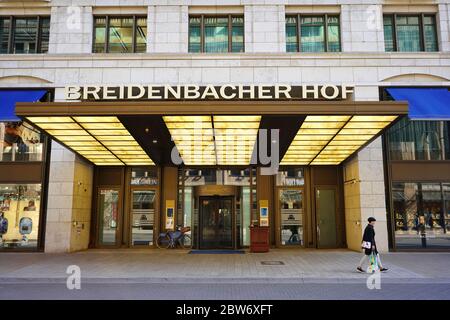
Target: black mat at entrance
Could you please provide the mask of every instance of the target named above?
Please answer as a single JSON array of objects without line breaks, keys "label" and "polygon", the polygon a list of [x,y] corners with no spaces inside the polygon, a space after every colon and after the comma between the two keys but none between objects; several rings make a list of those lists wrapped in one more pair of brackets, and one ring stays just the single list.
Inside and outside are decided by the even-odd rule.
[{"label": "black mat at entrance", "polygon": [[246,252],[243,250],[192,250],[188,253],[191,254],[243,254]]}]

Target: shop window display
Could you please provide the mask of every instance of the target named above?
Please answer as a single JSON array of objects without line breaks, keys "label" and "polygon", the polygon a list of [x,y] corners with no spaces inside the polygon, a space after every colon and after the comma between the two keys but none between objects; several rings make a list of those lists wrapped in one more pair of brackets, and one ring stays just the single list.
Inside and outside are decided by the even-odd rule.
[{"label": "shop window display", "polygon": [[42,161],[43,145],[43,135],[37,130],[28,124],[23,122],[0,122],[0,161],[6,162],[13,161]]},{"label": "shop window display", "polygon": [[436,183],[393,183],[392,189],[393,195],[393,207],[395,231],[396,248],[439,248],[450,247],[450,212],[447,199],[448,195],[448,185]]},{"label": "shop window display", "polygon": [[0,248],[36,248],[38,236],[41,198],[41,184],[28,184],[24,185],[14,184],[4,184],[0,186]]}]

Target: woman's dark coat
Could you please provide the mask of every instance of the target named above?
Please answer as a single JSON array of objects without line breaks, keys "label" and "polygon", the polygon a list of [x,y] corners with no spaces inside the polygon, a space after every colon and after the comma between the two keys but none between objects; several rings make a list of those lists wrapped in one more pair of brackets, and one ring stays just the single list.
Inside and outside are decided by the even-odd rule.
[{"label": "woman's dark coat", "polygon": [[[363,236],[363,241],[370,242],[373,248],[374,245],[375,247],[374,252],[377,253],[376,245],[375,240],[375,231],[373,225],[369,224],[365,228]],[[365,253],[366,255],[370,255],[372,251],[372,249],[365,249]]]}]

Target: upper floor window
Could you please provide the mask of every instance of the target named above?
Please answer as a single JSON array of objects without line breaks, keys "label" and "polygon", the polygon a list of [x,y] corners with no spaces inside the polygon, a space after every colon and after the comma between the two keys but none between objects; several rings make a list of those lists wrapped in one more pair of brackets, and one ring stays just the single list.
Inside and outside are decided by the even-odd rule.
[{"label": "upper floor window", "polygon": [[428,51],[426,52],[438,51],[436,23],[435,15],[431,14],[401,15],[392,14],[384,15],[384,25],[385,51],[390,52],[396,51],[403,52],[413,52]]},{"label": "upper floor window", "polygon": [[18,54],[47,53],[49,44],[50,17],[32,16],[34,17],[0,17],[0,53],[5,54],[9,53]]},{"label": "upper floor window", "polygon": [[404,118],[387,130],[387,137],[389,148],[390,160],[450,160],[450,121],[414,121]]},{"label": "upper floor window", "polygon": [[286,52],[337,52],[341,51],[340,36],[340,20],[338,15],[326,15],[290,15],[286,16]]},{"label": "upper floor window", "polygon": [[120,16],[116,17],[108,16],[96,16],[94,19],[94,38],[93,53],[137,53],[146,52],[147,34],[147,18],[139,16]]},{"label": "upper floor window", "polygon": [[226,16],[202,16],[190,16],[189,21],[189,52],[223,53],[224,52],[244,52],[244,18],[241,16],[234,16],[230,15]]}]

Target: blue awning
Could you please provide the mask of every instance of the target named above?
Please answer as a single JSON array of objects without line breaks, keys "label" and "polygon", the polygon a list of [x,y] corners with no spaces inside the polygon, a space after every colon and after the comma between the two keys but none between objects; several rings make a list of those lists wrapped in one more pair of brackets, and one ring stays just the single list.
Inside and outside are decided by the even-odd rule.
[{"label": "blue awning", "polygon": [[412,120],[450,120],[450,91],[444,88],[388,88],[387,91],[396,101],[408,101],[409,105],[409,118]]},{"label": "blue awning", "polygon": [[0,121],[21,121],[15,114],[15,104],[18,102],[34,102],[38,101],[46,94],[47,90],[11,90],[1,91],[0,89]]}]

